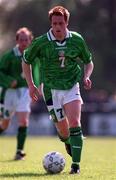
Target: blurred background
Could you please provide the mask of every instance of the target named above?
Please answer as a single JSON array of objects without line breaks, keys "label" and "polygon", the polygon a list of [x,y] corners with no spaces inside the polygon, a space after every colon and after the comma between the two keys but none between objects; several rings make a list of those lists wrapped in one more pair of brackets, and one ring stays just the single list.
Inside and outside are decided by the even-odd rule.
[{"label": "blurred background", "polygon": [[[82,35],[88,44],[89,48],[93,55],[93,61],[95,66],[93,74],[91,78],[93,82],[93,88],[89,91],[85,91],[81,84],[81,92],[84,103],[82,110],[82,126],[84,135],[103,136],[116,136],[116,0],[104,0],[100,1],[96,0],[33,0],[0,0],[0,56],[7,50],[13,47],[15,43],[15,34],[18,28],[25,26],[29,28],[33,33],[35,37],[47,32],[50,26],[48,18],[48,13],[49,9],[56,5],[62,5],[68,9],[71,13],[69,25],[69,29],[76,31]],[[55,135],[56,131],[53,124],[49,119],[49,116],[42,98],[40,101],[35,104],[32,104],[32,111],[30,120],[29,133],[31,135]],[[14,118],[11,125],[6,132],[6,134],[11,135],[15,134],[17,124],[14,116]]]}]

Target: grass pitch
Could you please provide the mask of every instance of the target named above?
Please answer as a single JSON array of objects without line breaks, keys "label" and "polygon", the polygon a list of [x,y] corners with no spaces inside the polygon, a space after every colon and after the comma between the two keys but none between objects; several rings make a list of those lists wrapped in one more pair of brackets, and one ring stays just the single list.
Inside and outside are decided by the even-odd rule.
[{"label": "grass pitch", "polygon": [[[116,139],[114,138],[92,138],[86,137],[88,138],[84,140],[84,145],[83,149],[81,165],[81,174],[79,175],[69,175],[70,166],[71,162],[71,158],[66,154],[64,146],[62,142],[60,142],[58,138],[54,137],[30,137],[28,136],[25,148],[26,154],[27,152],[26,160],[24,161],[13,161],[16,145],[16,138],[14,137],[0,136],[0,180],[56,180],[116,180]],[[64,171],[59,174],[55,175],[51,175],[47,174],[43,168],[42,163],[43,156],[50,151],[58,151],[62,153],[66,159],[66,165]]]}]

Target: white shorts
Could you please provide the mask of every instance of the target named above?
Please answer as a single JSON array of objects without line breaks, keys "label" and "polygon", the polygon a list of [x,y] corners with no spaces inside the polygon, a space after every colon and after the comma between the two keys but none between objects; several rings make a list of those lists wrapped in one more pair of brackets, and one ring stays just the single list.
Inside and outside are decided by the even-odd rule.
[{"label": "white shorts", "polygon": [[[58,121],[62,120],[65,116],[63,108],[63,104],[64,105],[75,100],[79,100],[81,103],[82,105],[83,103],[83,101],[81,97],[80,92],[79,83],[75,84],[71,89],[67,90],[57,90],[53,89],[51,90],[52,96],[53,106],[49,106],[49,105],[47,106],[50,113],[53,108],[54,110],[55,115],[57,119],[57,121]],[[52,117],[52,112],[51,115]]]},{"label": "white shorts", "polygon": [[82,104],[82,102],[83,102],[81,97],[80,92],[79,84],[78,83],[71,88],[72,89],[66,90],[55,90],[53,89],[51,90],[53,99],[53,104],[55,108],[60,108],[65,104],[66,104],[75,100],[80,100]]},{"label": "white shorts", "polygon": [[14,112],[30,112],[30,107],[31,99],[29,95],[29,91],[28,88],[19,88],[15,89],[8,89],[5,94],[4,103],[4,111],[7,111],[11,113]]}]

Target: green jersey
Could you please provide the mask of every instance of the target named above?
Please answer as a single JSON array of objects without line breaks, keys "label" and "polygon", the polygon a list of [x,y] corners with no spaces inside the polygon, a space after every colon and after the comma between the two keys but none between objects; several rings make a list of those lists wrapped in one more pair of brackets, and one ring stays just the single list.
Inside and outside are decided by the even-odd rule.
[{"label": "green jersey", "polygon": [[22,87],[26,87],[27,85],[26,81],[23,76],[22,69],[22,62],[21,60],[22,56],[18,49],[18,47],[14,47],[13,49],[7,52],[1,57],[0,62],[0,84],[1,86],[6,88],[10,88],[10,86],[13,80],[17,80],[17,88]]},{"label": "green jersey", "polygon": [[[17,46],[15,47],[11,50],[5,53],[0,59],[0,86],[1,86],[5,88],[10,88],[10,86],[13,80],[17,80],[17,84],[16,88],[27,87],[27,83],[24,77],[22,70],[22,55],[19,50]],[[35,75],[35,72],[34,73]]]},{"label": "green jersey", "polygon": [[67,29],[67,33],[66,37],[63,42],[60,42],[56,40],[52,33],[51,28],[47,33],[35,39],[32,43],[24,52],[24,61],[28,64],[32,64],[32,63],[36,57],[38,57],[40,62],[39,66],[40,80],[42,82],[49,88],[52,89],[64,90],[72,88],[74,84],[75,84],[80,81],[81,77],[81,67],[79,66],[80,62],[79,63],[80,59],[83,64],[87,64],[90,63],[91,59],[91,53],[90,53],[84,40],[81,35],[75,32],[69,31]]}]

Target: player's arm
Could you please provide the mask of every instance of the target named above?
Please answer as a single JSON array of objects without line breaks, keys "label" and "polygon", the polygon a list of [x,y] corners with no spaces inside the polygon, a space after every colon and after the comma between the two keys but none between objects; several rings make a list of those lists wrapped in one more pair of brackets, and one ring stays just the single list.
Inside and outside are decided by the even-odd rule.
[{"label": "player's arm", "polygon": [[39,44],[38,39],[34,39],[36,40],[33,40],[32,44],[24,51],[22,62],[22,67],[25,79],[26,79],[29,89],[30,97],[31,95],[32,100],[37,101],[38,99],[41,95],[41,94],[40,90],[39,90],[41,87],[41,85],[39,89],[36,87],[34,83],[34,80],[32,74],[32,64],[33,64],[35,59],[38,58],[39,52]]},{"label": "player's arm", "polygon": [[40,95],[38,88],[35,86],[32,75],[32,69],[31,65],[26,63],[23,61],[22,62],[22,67],[25,79],[26,79],[29,89],[30,97],[31,95],[32,100],[37,101]]},{"label": "player's arm", "polygon": [[32,74],[32,69],[31,65],[26,63],[23,61],[22,60],[22,65],[24,76],[26,79],[27,83],[29,87],[34,86],[34,84]]},{"label": "player's arm", "polygon": [[85,65],[84,66],[84,79],[83,77],[84,87],[86,89],[90,89],[92,84],[91,79],[90,81],[90,77],[93,71],[94,66],[92,60],[91,62]]},{"label": "player's arm", "polygon": [[10,62],[11,55],[10,51],[9,53],[5,53],[0,59],[0,86],[4,87],[5,88],[15,88],[17,84],[16,78],[15,80],[14,77],[10,76],[8,72],[9,70],[10,64],[11,60]]},{"label": "player's arm", "polygon": [[87,46],[85,41],[81,35],[80,37],[80,43],[81,41],[80,45],[81,49],[80,58],[84,64],[84,76],[83,80],[84,84],[84,88],[87,89],[87,90],[91,88],[92,82],[91,83],[90,77],[93,71],[94,66],[92,60],[92,56],[88,48],[88,46]]}]

